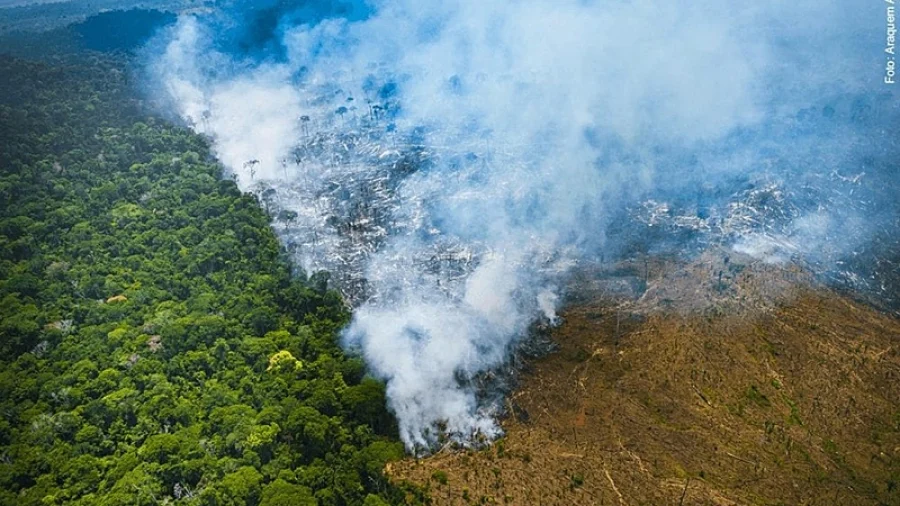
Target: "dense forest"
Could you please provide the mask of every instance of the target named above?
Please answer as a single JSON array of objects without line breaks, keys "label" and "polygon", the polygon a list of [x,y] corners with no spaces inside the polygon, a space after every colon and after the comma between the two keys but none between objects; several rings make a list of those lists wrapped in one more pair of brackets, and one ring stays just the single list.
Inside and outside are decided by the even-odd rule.
[{"label": "dense forest", "polygon": [[362,359],[344,354],[336,335],[349,316],[341,297],[328,289],[327,275],[294,273],[256,197],[241,193],[210,156],[205,140],[144,110],[122,55],[84,52],[41,63],[0,55],[0,402],[0,504],[37,505],[195,504],[200,505],[377,505],[419,500],[419,493],[390,485],[381,473],[385,463],[403,455],[392,416],[385,409],[384,384],[367,376]]}]

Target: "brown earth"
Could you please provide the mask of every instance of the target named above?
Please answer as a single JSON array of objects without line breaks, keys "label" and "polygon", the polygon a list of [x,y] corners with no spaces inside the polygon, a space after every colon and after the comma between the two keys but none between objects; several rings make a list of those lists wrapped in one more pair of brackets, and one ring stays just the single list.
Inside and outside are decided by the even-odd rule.
[{"label": "brown earth", "polygon": [[[624,301],[597,296],[564,312],[564,324],[552,332],[560,350],[531,364],[522,375],[520,389],[508,400],[511,416],[502,422],[506,437],[484,450],[446,450],[426,459],[410,459],[390,465],[388,472],[395,479],[427,487],[433,504],[597,505],[896,505],[900,499],[900,321],[824,289],[814,289],[795,284],[774,296],[767,292],[765,304],[746,296],[745,304],[720,311],[721,301],[703,294],[722,293],[722,276],[715,265],[711,277],[698,273],[696,264],[657,275],[639,300]],[[758,293],[749,286],[774,286],[779,267],[743,265],[730,293]],[[693,300],[682,309],[649,309],[648,299],[663,292],[673,300]],[[714,279],[705,290],[692,281],[679,288],[675,279]]]}]

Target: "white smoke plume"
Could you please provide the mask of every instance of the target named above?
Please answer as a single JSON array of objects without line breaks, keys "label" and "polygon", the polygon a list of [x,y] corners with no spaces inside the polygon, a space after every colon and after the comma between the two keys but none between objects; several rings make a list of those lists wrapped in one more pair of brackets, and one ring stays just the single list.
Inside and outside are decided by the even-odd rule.
[{"label": "white smoke plume", "polygon": [[[470,378],[502,363],[531,321],[542,315],[554,322],[560,280],[577,260],[609,250],[618,239],[608,230],[621,211],[650,195],[687,200],[713,194],[711,207],[727,205],[717,194],[732,195],[734,181],[790,181],[845,168],[863,132],[843,118],[840,126],[796,125],[798,110],[816,110],[834,97],[871,94],[877,35],[861,31],[875,15],[839,1],[741,4],[705,1],[481,0],[380,0],[354,7],[354,16],[286,14],[263,49],[235,51],[226,41],[243,15],[184,16],[164,38],[151,64],[154,76],[180,117],[213,140],[215,153],[244,190],[256,192],[277,217],[276,228],[307,272],[328,268],[357,307],[345,335],[348,346],[360,349],[373,373],[386,380],[390,404],[409,448],[432,447],[443,435],[464,442],[499,434],[492,412],[477,402]],[[822,233],[832,228],[826,213],[796,224],[794,229]],[[770,243],[741,236],[736,246],[750,252]],[[706,231],[728,221],[693,217]],[[884,102],[896,117],[896,100],[892,94]],[[836,105],[838,119],[852,114]]]}]

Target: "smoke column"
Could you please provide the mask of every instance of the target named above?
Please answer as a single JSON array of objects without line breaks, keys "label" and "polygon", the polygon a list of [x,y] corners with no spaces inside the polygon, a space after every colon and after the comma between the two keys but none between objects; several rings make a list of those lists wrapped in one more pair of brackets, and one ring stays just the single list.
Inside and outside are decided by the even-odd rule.
[{"label": "smoke column", "polygon": [[[433,446],[443,435],[462,442],[498,434],[492,411],[477,401],[471,378],[502,363],[534,319],[553,318],[566,273],[579,261],[624,251],[625,237],[672,219],[734,248],[774,263],[795,257],[830,269],[885,227],[897,225],[892,187],[896,174],[898,99],[882,81],[884,22],[881,6],[864,7],[841,1],[724,3],[707,1],[479,0],[375,0],[364,2],[238,2],[211,13],[185,16],[149,48],[152,86],[193,129],[212,138],[215,153],[243,190],[255,192],[276,219],[275,228],[306,272],[327,269],[357,308],[344,340],[364,355],[372,373],[386,380],[390,403],[409,449]],[[766,206],[748,206],[753,199],[766,199]]]}]

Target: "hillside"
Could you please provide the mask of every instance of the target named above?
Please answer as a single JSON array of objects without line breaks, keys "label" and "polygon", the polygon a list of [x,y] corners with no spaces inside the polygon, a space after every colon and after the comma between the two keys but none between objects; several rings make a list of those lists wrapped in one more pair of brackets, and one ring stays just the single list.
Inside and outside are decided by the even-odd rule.
[{"label": "hillside", "polygon": [[[797,280],[804,275],[761,264],[740,265],[741,274],[729,281],[728,296],[713,288],[721,280],[703,275],[712,264],[709,256],[689,265],[659,270],[641,299],[624,300],[594,292],[589,301],[578,302],[563,314],[565,323],[551,334],[560,350],[530,364],[509,404],[505,439],[483,451],[443,451],[434,457],[395,464],[389,469],[396,481],[409,480],[429,486],[435,504],[691,504],[826,504],[831,505],[900,504],[900,390],[895,386],[900,374],[900,354],[896,348],[900,321],[841,296]],[[654,299],[663,290],[674,296],[669,307]],[[762,287],[780,286],[778,293],[754,291]],[[722,311],[728,301],[744,301]]]},{"label": "hillside", "polygon": [[882,84],[882,39],[861,9],[835,8],[809,22],[810,5],[715,6],[685,2],[427,1],[377,0],[108,0],[44,2],[0,1],[0,506],[73,506],[698,505],[900,505],[900,181],[898,177],[900,100]]}]

